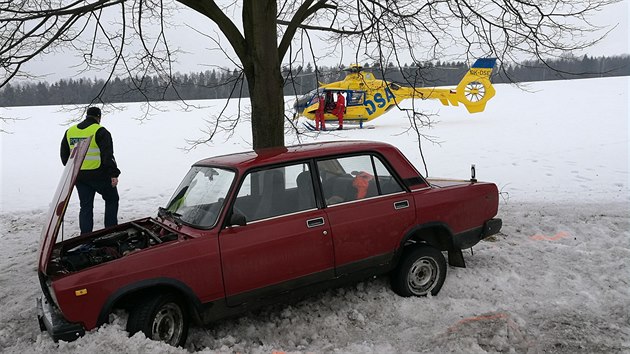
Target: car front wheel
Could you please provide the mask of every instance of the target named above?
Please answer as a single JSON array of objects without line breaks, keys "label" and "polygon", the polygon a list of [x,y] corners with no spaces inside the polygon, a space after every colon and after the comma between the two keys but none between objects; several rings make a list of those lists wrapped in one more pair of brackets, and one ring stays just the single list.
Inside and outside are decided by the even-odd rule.
[{"label": "car front wheel", "polygon": [[141,331],[150,339],[164,342],[173,346],[183,346],[186,340],[188,332],[189,322],[188,314],[185,307],[175,295],[167,293],[155,295],[139,303],[135,308],[130,311],[129,317],[127,323],[127,330],[131,335]]},{"label": "car front wheel", "polygon": [[398,266],[393,272],[391,276],[392,289],[399,295],[404,297],[415,296],[437,295],[443,285],[446,275],[447,268],[445,258],[439,250],[429,245],[420,245],[406,250]]}]

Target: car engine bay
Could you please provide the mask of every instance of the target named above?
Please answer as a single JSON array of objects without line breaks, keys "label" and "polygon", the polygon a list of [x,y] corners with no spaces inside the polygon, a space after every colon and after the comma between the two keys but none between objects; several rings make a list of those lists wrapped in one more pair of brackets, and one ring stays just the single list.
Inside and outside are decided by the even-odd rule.
[{"label": "car engine bay", "polygon": [[180,235],[151,219],[145,219],[139,221],[127,223],[116,227],[108,232],[97,232],[84,237],[73,238],[57,244],[53,250],[50,266],[51,275],[60,275],[67,274],[114,260],[153,246],[166,242],[177,240]]}]

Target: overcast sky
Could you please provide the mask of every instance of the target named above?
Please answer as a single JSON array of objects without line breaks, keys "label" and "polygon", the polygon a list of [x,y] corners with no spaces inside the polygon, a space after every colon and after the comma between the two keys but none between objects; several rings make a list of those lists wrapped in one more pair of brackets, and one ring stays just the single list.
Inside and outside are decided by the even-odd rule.
[{"label": "overcast sky", "polygon": [[[169,35],[169,45],[173,48],[177,47],[188,53],[179,55],[174,70],[181,72],[194,72],[210,70],[215,66],[234,68],[235,66],[224,54],[217,50],[211,50],[212,43],[202,36],[196,33],[187,26],[198,28],[209,34],[213,33],[215,27],[211,21],[191,10],[183,8],[172,20],[179,25],[171,29]],[[630,15],[630,0],[623,0],[622,2],[609,6],[593,17],[593,25],[612,27],[616,26],[602,42],[590,48],[583,53],[573,53],[577,55],[606,56],[624,54],[630,54],[630,44],[628,22]],[[35,60],[25,67],[36,75],[41,75],[42,80],[53,81],[70,77],[103,77],[105,73],[93,72],[78,74],[78,69],[71,64],[80,62],[75,53],[65,53],[46,56]],[[318,64],[331,66],[339,63],[339,58],[331,58],[329,62],[318,62]],[[227,48],[227,41],[223,42]],[[240,13],[233,16],[239,17]]]}]

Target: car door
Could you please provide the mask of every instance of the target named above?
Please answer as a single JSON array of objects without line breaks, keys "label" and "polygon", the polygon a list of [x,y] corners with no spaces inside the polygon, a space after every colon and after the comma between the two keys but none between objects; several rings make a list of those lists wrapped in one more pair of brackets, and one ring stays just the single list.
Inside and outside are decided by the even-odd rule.
[{"label": "car door", "polygon": [[365,154],[359,155],[318,160],[317,165],[326,206],[325,211],[332,230],[337,276],[371,267],[381,266],[390,262],[394,252],[397,248],[403,235],[413,226],[415,219],[414,202],[411,194],[404,189],[397,178],[385,164],[381,158],[375,155]]},{"label": "car door", "polygon": [[269,168],[251,172],[244,177],[233,205],[233,212],[244,215],[247,221],[245,226],[228,227],[222,230],[219,237],[222,257],[222,264],[227,304],[233,306],[271,296],[284,291],[334,277],[334,256],[329,224],[323,211],[317,208],[310,163],[304,162],[285,166]]}]

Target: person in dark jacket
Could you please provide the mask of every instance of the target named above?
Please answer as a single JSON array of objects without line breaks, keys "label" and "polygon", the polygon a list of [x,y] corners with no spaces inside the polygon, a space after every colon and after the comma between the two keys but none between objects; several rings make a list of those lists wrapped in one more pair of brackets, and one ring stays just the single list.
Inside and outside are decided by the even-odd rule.
[{"label": "person in dark jacket", "polygon": [[110,227],[118,224],[117,217],[119,202],[117,187],[120,171],[117,166],[114,156],[112,137],[109,131],[100,125],[101,117],[101,110],[97,107],[88,107],[85,120],[69,128],[65,133],[61,144],[60,153],[62,164],[66,165],[72,150],[79,140],[92,137],[89,149],[77,178],[76,185],[80,202],[79,225],[82,234],[93,232],[93,208],[95,193],[99,193],[105,201],[104,227]]}]

